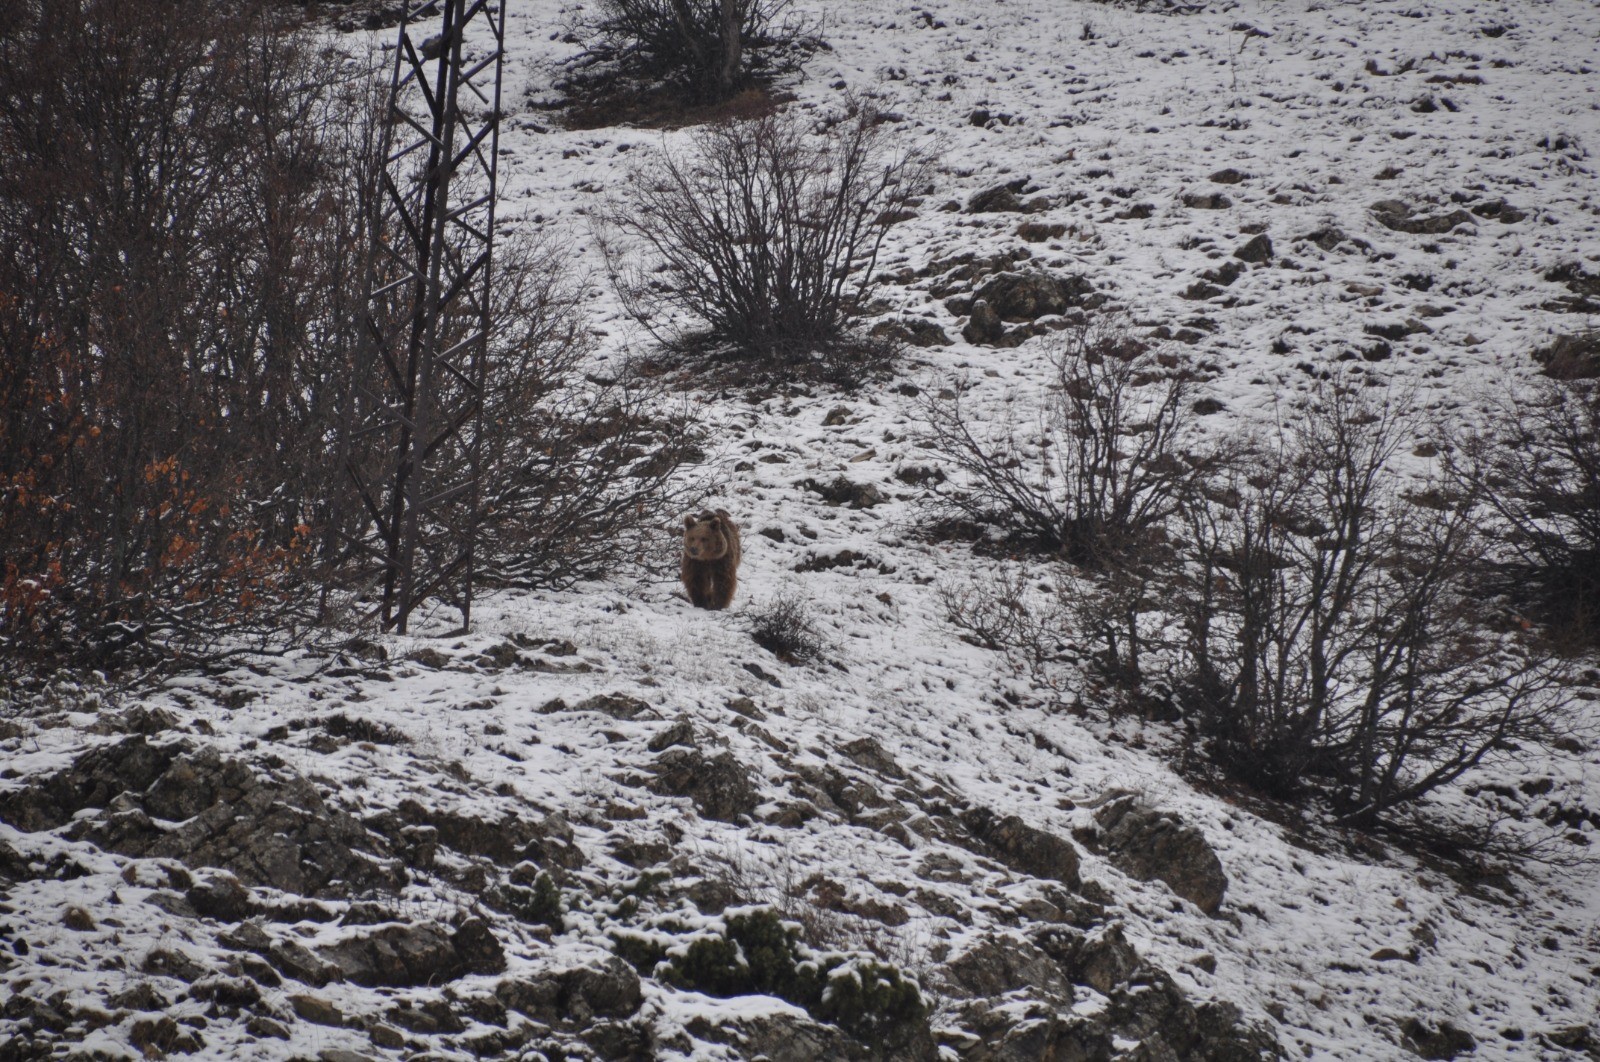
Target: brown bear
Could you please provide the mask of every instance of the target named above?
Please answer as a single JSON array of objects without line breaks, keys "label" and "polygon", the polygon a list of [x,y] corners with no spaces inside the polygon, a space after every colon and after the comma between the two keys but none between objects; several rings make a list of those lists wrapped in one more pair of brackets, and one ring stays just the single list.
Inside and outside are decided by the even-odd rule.
[{"label": "brown bear", "polygon": [[685,524],[681,571],[682,582],[692,603],[697,607],[716,610],[725,608],[732,602],[737,586],[737,569],[741,559],[739,530],[726,511],[721,509],[685,518]]}]

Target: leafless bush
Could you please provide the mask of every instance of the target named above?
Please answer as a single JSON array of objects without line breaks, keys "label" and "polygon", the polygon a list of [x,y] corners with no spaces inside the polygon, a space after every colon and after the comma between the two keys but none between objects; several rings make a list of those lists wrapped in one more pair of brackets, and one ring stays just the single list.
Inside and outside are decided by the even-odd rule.
[{"label": "leafless bush", "polygon": [[1030,591],[1031,573],[1021,569],[989,580],[965,580],[940,586],[939,597],[946,618],[962,632],[962,639],[973,645],[992,650],[1021,651],[1028,657],[1044,656],[1045,629],[1051,628]]},{"label": "leafless bush", "polygon": [[[926,156],[901,146],[869,107],[828,129],[815,131],[798,113],[780,113],[748,121],[715,123],[696,134],[687,157],[667,153],[631,176],[624,193],[604,218],[607,228],[632,240],[627,249],[609,239],[609,264],[629,309],[661,339],[675,339],[662,325],[673,313],[686,313],[743,358],[780,361],[828,347],[840,339],[848,321],[870,297],[878,254],[889,229],[924,183]],[[639,246],[645,259],[636,269],[622,264]]]},{"label": "leafless bush", "polygon": [[809,600],[794,591],[783,591],[770,600],[749,610],[747,618],[751,635],[757,643],[788,664],[807,664],[822,660],[832,648],[832,641],[816,620]]},{"label": "leafless bush", "polygon": [[1053,553],[1085,568],[1107,568],[1161,540],[1166,526],[1213,460],[1191,450],[1189,393],[1192,375],[1177,356],[1149,346],[1131,335],[1124,320],[1102,316],[1070,329],[1054,357],[1055,377],[1034,423],[993,426],[972,415],[961,396],[927,401],[924,443],[958,471],[934,501],[941,514],[996,528],[1018,543]]},{"label": "leafless bush", "polygon": [[599,0],[597,16],[575,27],[575,33],[587,47],[577,66],[593,74],[581,80],[590,92],[614,79],[668,85],[686,103],[707,103],[727,99],[748,86],[755,74],[769,75],[790,69],[811,42],[808,25],[793,15],[793,0]]},{"label": "leafless bush", "polygon": [[1213,741],[1218,764],[1264,789],[1284,796],[1322,789],[1349,824],[1370,825],[1526,742],[1546,741],[1560,706],[1555,671],[1521,632],[1500,630],[1474,581],[1485,551],[1479,499],[1471,495],[1407,497],[1391,463],[1412,422],[1403,404],[1379,405],[1329,389],[1254,464],[1216,484],[1190,512],[1191,558],[1169,595],[1185,627],[1182,674],[1185,706]]},{"label": "leafless bush", "polygon": [[493,314],[496,327],[489,354],[483,436],[483,495],[480,530],[486,574],[491,582],[524,586],[562,587],[634,564],[656,567],[668,562],[658,529],[692,504],[702,486],[684,472],[702,458],[705,439],[693,410],[623,364],[604,377],[589,370],[594,344],[580,309],[581,287],[564,266],[564,248],[517,233],[498,244]]},{"label": "leafless bush", "polygon": [[1503,588],[1529,613],[1548,621],[1582,641],[1592,642],[1600,631],[1600,384],[1592,379],[1578,378],[1543,382],[1532,395],[1517,395],[1502,408],[1500,418],[1487,430],[1464,437],[1451,456],[1451,469],[1460,484],[1479,493],[1496,518],[1490,527],[1513,558]]}]

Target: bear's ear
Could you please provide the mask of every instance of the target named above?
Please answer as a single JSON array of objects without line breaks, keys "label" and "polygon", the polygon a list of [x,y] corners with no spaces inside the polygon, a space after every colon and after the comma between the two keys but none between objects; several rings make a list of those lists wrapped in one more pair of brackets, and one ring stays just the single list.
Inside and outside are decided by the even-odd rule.
[{"label": "bear's ear", "polygon": [[691,515],[684,518],[684,523],[685,529],[692,529],[696,524],[696,518]]}]

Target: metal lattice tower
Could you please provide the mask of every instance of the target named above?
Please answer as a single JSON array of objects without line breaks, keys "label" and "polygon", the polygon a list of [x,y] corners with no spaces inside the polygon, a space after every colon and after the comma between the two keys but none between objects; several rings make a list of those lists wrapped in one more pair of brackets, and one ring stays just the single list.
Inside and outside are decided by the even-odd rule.
[{"label": "metal lattice tower", "polygon": [[382,627],[405,632],[414,606],[436,596],[459,607],[464,628],[470,623],[480,498],[481,428],[489,334],[504,22],[504,0],[427,0],[409,7],[401,24],[382,136],[382,163],[367,209],[369,247],[366,296],[340,448],[362,509],[344,532],[382,582]]}]

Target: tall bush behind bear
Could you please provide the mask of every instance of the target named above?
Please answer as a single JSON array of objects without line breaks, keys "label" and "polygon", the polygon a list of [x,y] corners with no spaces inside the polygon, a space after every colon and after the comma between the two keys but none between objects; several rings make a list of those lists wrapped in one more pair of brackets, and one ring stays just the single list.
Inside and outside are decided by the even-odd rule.
[{"label": "tall bush behind bear", "polygon": [[737,588],[737,569],[741,559],[741,546],[738,528],[725,509],[686,517],[681,570],[682,581],[691,601],[696,607],[717,610],[724,609],[731,603]]}]

